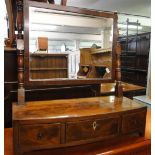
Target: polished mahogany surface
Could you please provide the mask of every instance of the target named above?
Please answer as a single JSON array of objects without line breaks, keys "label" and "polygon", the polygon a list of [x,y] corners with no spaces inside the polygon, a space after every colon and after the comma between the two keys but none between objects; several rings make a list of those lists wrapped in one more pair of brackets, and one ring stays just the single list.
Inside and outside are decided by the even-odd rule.
[{"label": "polished mahogany surface", "polygon": [[[123,91],[123,96],[127,97],[128,98],[133,99],[134,95],[135,96],[145,95],[146,93],[146,88],[141,86],[128,83],[122,82],[121,81],[122,85],[121,83]],[[102,83],[101,85],[100,94],[101,96],[114,95],[115,91],[115,87],[116,83]]]},{"label": "polished mahogany surface", "polygon": [[[123,82],[122,81],[123,92],[135,91],[135,90],[139,91],[137,90],[145,90],[145,87],[140,86],[136,85]],[[115,91],[115,83],[102,83],[101,85],[101,89],[100,93],[103,94],[113,92]]]},{"label": "polished mahogany surface", "polygon": [[[54,155],[62,155],[60,154],[67,155],[95,155],[100,154],[105,155],[127,155],[132,152],[133,155],[133,151],[136,155],[150,155],[151,153],[151,149],[150,151],[151,145],[151,124],[150,126],[151,120],[151,110],[149,109],[148,108],[147,113],[146,123],[145,136],[143,137],[133,138],[125,137],[124,139],[120,140],[121,139],[114,141],[116,142],[110,142],[109,140],[109,143],[100,142],[96,143],[88,144],[80,146],[70,147],[59,149],[45,150],[32,152],[28,152],[27,155],[40,155],[44,154],[49,155],[53,154]],[[5,155],[13,155],[13,144],[12,133],[12,128],[5,128],[4,135],[5,140],[4,147]],[[137,154],[135,153],[136,151],[137,153]],[[137,151],[140,150],[142,151]]]},{"label": "polished mahogany surface", "polygon": [[125,112],[125,111],[137,109],[146,107],[136,102],[125,97],[119,98],[118,98],[114,96],[107,96],[105,97],[101,97],[83,98],[73,99],[57,100],[43,101],[39,101],[27,102],[26,105],[17,105],[15,102],[13,105],[13,120],[42,120],[44,119],[49,120],[56,119],[60,121],[67,119],[82,117],[88,117],[92,116],[99,115],[121,112]]}]

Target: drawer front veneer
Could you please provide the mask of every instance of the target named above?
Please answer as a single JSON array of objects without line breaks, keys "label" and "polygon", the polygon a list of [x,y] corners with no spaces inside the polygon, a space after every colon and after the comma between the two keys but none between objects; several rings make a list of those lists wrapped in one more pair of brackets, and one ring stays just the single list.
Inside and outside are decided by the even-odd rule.
[{"label": "drawer front veneer", "polygon": [[67,123],[66,128],[66,142],[78,141],[82,140],[86,140],[98,138],[104,138],[112,136],[114,136],[118,135],[119,131],[119,119],[120,121],[119,117],[115,117],[117,118],[98,119],[94,120],[87,120],[76,122],[71,122]]},{"label": "drawer front veneer", "polygon": [[35,146],[50,145],[60,144],[60,124],[58,123],[56,124],[42,124],[26,125],[20,126],[19,131],[19,145],[25,147],[29,146],[31,147]]},{"label": "drawer front veneer", "polygon": [[140,131],[144,132],[145,130],[145,123],[146,115],[146,111],[142,111],[140,112],[139,112],[128,114],[123,115],[122,120],[122,133],[125,134],[135,132],[142,132]]}]

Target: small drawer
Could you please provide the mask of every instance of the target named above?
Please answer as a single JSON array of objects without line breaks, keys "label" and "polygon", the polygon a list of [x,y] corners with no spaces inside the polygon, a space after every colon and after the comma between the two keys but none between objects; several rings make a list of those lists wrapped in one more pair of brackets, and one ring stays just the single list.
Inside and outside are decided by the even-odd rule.
[{"label": "small drawer", "polygon": [[33,125],[24,125],[20,127],[19,128],[19,145],[22,146],[26,147],[29,146],[33,147],[34,146],[51,145],[60,144],[60,124],[35,124]]},{"label": "small drawer", "polygon": [[145,129],[146,115],[146,111],[142,111],[140,112],[139,112],[128,114],[123,115],[122,120],[122,133],[125,134],[135,132],[140,132],[144,133]]},{"label": "small drawer", "polygon": [[114,117],[116,118],[99,119],[93,120],[87,120],[75,122],[71,122],[67,123],[66,128],[66,142],[78,141],[82,140],[86,140],[98,138],[104,138],[117,135],[119,132],[119,127],[120,121],[119,117]]}]

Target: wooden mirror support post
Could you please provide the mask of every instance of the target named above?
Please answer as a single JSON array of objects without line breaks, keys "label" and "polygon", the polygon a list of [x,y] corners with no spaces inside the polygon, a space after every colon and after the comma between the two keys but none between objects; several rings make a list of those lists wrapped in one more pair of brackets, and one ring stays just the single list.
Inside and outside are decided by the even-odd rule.
[{"label": "wooden mirror support post", "polygon": [[115,92],[115,96],[120,97],[124,96],[123,95],[123,90],[121,82],[121,71],[120,64],[121,66],[120,57],[121,51],[121,47],[119,42],[117,42],[116,47],[116,81]]},{"label": "wooden mirror support post", "polygon": [[23,0],[18,0],[16,1],[17,13],[16,24],[18,33],[17,36],[17,53],[18,69],[18,104],[25,104],[25,97],[24,80],[24,49],[23,32]]},{"label": "wooden mirror support post", "polygon": [[[120,58],[121,50],[121,46],[119,42],[117,41],[115,50],[116,56],[116,63],[115,76],[116,80],[115,91],[115,96],[119,97],[123,97],[123,88],[121,82],[121,67],[120,69],[121,63]],[[119,36],[119,32],[118,28],[116,28],[117,32],[117,38]],[[116,21],[118,20],[118,16],[116,16],[117,20]],[[117,21],[115,26],[117,27]],[[115,12],[116,14],[118,13],[116,12]]]}]

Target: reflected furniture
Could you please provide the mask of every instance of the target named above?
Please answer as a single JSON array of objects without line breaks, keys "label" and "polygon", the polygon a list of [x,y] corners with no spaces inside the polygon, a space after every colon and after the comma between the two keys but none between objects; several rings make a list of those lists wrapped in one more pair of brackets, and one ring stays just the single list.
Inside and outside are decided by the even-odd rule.
[{"label": "reflected furniture", "polygon": [[68,78],[68,54],[63,54],[57,53],[59,54],[46,53],[48,54],[40,53],[34,53],[30,54],[30,78],[33,79],[42,79],[59,78]]},{"label": "reflected furniture", "polygon": [[80,49],[80,60],[79,67],[78,78],[97,78],[110,79],[112,70],[111,68],[112,64],[111,54],[112,50],[110,49],[106,49],[98,48],[100,49],[90,48],[82,48],[84,49]]}]

